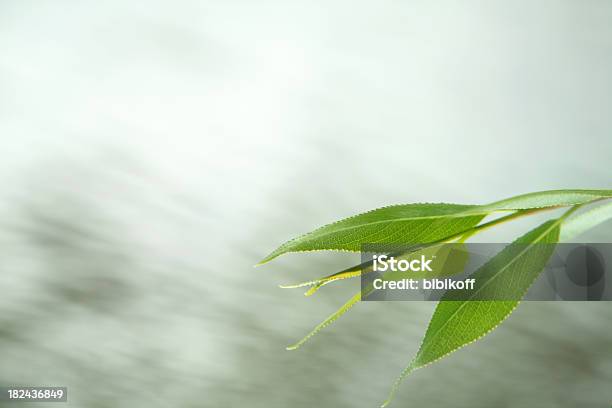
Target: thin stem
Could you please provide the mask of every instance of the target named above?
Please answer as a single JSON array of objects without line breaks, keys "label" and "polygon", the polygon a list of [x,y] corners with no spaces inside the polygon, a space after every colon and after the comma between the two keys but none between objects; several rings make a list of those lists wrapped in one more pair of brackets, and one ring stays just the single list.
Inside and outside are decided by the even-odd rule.
[{"label": "thin stem", "polygon": [[466,232],[460,233],[454,236],[446,239],[456,238],[460,238],[465,234],[469,234],[469,236],[472,236],[487,229],[492,227],[515,219],[533,214],[539,212],[547,211],[560,208],[562,208],[558,206],[553,207],[548,207],[531,209],[523,210],[519,210],[513,213],[506,216],[495,219],[488,222],[475,227],[470,230]]}]

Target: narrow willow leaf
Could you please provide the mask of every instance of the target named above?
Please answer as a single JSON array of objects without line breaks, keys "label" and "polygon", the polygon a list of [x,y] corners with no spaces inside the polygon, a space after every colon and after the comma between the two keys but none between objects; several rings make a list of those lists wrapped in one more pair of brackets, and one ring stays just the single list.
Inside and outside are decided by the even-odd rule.
[{"label": "narrow willow leaf", "polygon": [[318,325],[309,333],[306,336],[296,343],[286,348],[288,350],[294,350],[298,348],[315,335],[321,330],[333,322],[345,313],[360,300],[361,296],[361,292],[359,292],[351,298],[339,309]]},{"label": "narrow willow leaf", "polygon": [[612,202],[594,208],[582,213],[576,215],[563,223],[561,229],[560,240],[563,242],[567,242],[594,227],[608,220],[612,219]]},{"label": "narrow willow leaf", "polygon": [[283,244],[258,263],[263,264],[285,253],[324,250],[336,250],[359,251],[361,243],[400,243],[404,244],[432,242],[468,229],[478,224],[485,216],[495,212],[558,207],[588,203],[599,199],[612,197],[612,190],[552,190],[521,195],[485,205],[431,204],[416,204],[398,205],[381,208],[332,223]]},{"label": "narrow willow leaf", "polygon": [[283,244],[259,263],[265,263],[284,253],[321,250],[336,250],[359,251],[362,243],[396,244],[425,243],[432,242],[468,229],[478,224],[486,214],[465,213],[475,209],[479,206],[438,203],[440,204],[413,204],[385,207],[351,217],[325,226]]},{"label": "narrow willow leaf", "polygon": [[[414,358],[395,383],[388,398],[382,406],[386,406],[392,399],[403,379],[412,371],[437,361],[460,348],[481,338],[497,327],[501,322],[507,318],[518,304],[519,300],[490,301],[476,300],[479,294],[476,290],[469,299],[457,301],[441,300],[433,315],[420,348]],[[477,280],[485,276],[487,282],[480,290],[495,289],[500,299],[520,299],[543,269],[554,250],[554,245],[538,245],[542,244],[554,244],[558,242],[561,218],[545,223],[516,240],[476,271],[473,276]]]},{"label": "narrow willow leaf", "polygon": [[364,268],[368,268],[370,262],[366,262],[348,268],[336,273],[320,278],[314,280],[306,281],[294,284],[280,285],[281,288],[290,289],[294,288],[298,288],[308,286],[312,286],[305,294],[306,296],[310,296],[317,290],[324,285],[333,281],[340,280],[360,276]]}]

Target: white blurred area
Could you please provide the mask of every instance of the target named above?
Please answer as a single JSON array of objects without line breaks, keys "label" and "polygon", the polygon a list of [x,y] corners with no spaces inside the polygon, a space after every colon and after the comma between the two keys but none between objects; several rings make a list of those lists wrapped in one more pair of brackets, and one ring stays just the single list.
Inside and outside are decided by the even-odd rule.
[{"label": "white blurred area", "polygon": [[[361,304],[295,353],[283,350],[342,304],[357,286],[329,285],[312,299],[276,286],[334,272],[359,259],[357,254],[288,255],[256,270],[252,266],[282,241],[336,219],[383,205],[416,201],[482,203],[529,191],[562,188],[611,188],[612,4],[604,1],[294,2],[28,1],[4,0],[0,6],[0,384],[68,385],[69,407],[247,406],[252,407],[373,407],[382,402],[392,382],[417,349],[434,304]],[[612,360],[609,304],[533,303],[522,305],[506,324],[487,338],[406,379],[396,406],[452,407],[601,407],[611,402]],[[507,241],[532,225],[521,221],[489,236]],[[612,230],[607,225],[584,239],[611,240]]]}]

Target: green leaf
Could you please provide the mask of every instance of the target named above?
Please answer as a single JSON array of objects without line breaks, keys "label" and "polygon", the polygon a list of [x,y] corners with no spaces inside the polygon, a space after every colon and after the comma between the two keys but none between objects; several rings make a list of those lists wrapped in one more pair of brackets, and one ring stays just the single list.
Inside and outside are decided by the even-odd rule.
[{"label": "green leaf", "polygon": [[561,228],[561,232],[560,239],[563,243],[571,240],[590,229],[608,220],[612,219],[612,202],[594,208],[579,214],[571,218],[564,222]]},{"label": "green leaf", "polygon": [[334,281],[346,279],[361,276],[362,272],[367,268],[370,262],[366,262],[345,269],[336,273],[316,279],[293,284],[280,285],[281,288],[290,289],[311,286],[305,294],[305,296],[310,296],[323,286]]},{"label": "green leaf", "polygon": [[486,216],[494,212],[559,207],[588,203],[599,199],[612,197],[612,190],[552,190],[521,195],[485,205],[431,204],[414,204],[398,205],[381,208],[332,223],[283,244],[258,263],[263,264],[285,253],[307,251],[332,250],[359,251],[362,243],[399,243],[404,244],[433,242],[466,230],[476,225]]},{"label": "green leaf", "polygon": [[321,330],[332,323],[341,316],[345,313],[358,302],[361,298],[361,292],[358,292],[352,297],[341,307],[337,311],[333,313],[321,323],[315,327],[312,331],[296,343],[287,347],[286,350],[294,350],[298,348]]},{"label": "green leaf", "polygon": [[[459,301],[441,300],[433,315],[420,348],[414,358],[395,383],[384,406],[390,402],[396,392],[401,381],[412,371],[437,361],[460,348],[485,336],[507,318],[518,304],[519,300],[497,301],[477,300],[481,294],[476,291],[468,299]],[[555,244],[558,240],[562,218],[545,223],[516,240],[475,272],[473,276],[478,281],[484,278],[487,282],[478,290],[495,290],[499,299],[520,299],[545,266],[554,249],[554,245],[538,245],[542,244]]]},{"label": "green leaf", "polygon": [[465,213],[475,209],[479,206],[437,203],[439,204],[413,204],[385,207],[351,217],[323,227],[283,244],[259,263],[265,263],[284,253],[293,252],[323,250],[336,250],[359,251],[362,243],[403,244],[432,242],[468,229],[478,224],[486,214]]}]

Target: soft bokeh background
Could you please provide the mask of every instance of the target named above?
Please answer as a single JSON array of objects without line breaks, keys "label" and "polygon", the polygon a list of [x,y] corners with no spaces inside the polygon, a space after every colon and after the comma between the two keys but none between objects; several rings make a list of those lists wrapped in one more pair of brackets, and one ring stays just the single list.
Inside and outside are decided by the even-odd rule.
[{"label": "soft bokeh background", "polygon": [[[386,204],[421,201],[480,203],[542,188],[611,188],[612,3],[605,1],[375,1],[102,1],[1,1],[0,11],[0,384],[68,385],[70,407],[375,407],[384,399],[390,385],[418,347],[434,305],[413,303],[362,303],[296,353],[283,350],[345,301],[357,285],[331,285],[311,299],[276,285],[334,272],[359,259],[353,254],[288,255],[256,270],[251,266],[282,241],[330,221]],[[612,402],[612,311],[609,304],[533,303],[523,305],[496,333],[405,380],[394,407],[609,407]],[[529,220],[504,227],[491,237],[505,241],[531,226]],[[610,240],[612,229],[609,225],[588,236],[590,240]]]}]

